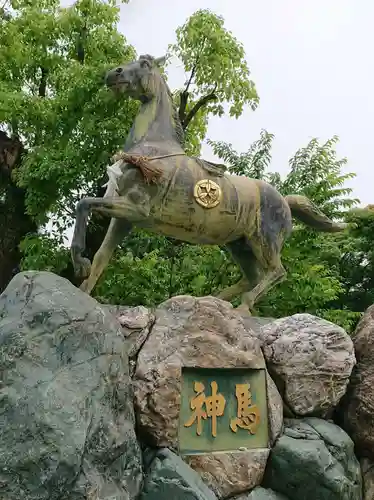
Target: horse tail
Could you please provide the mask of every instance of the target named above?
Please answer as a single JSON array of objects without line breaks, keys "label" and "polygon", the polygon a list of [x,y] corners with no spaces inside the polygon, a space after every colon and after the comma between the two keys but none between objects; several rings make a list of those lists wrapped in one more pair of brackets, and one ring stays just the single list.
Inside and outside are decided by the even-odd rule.
[{"label": "horse tail", "polygon": [[312,202],[306,196],[296,195],[287,195],[285,199],[290,208],[292,216],[293,216],[308,226],[320,231],[327,232],[339,232],[344,230],[349,225],[344,223],[336,223],[328,217]]}]

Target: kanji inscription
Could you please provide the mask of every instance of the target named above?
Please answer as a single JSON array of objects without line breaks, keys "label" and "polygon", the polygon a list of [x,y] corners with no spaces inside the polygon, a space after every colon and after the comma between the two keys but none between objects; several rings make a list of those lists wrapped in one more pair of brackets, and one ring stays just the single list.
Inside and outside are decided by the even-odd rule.
[{"label": "kanji inscription", "polygon": [[258,448],[264,448],[268,446],[268,428],[266,382],[266,373],[264,369],[197,369],[183,368],[182,373],[182,396],[179,429],[179,446],[181,454],[193,454],[211,451],[217,451]]}]

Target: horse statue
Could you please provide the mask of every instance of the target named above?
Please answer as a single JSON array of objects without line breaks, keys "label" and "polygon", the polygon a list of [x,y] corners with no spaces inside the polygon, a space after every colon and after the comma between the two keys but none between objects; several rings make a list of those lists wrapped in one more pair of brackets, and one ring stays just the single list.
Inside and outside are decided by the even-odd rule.
[{"label": "horse statue", "polygon": [[[137,60],[109,71],[106,76],[106,84],[109,89],[140,101],[140,108],[122,151],[114,159],[115,163],[107,168],[109,178],[105,195],[101,198],[84,197],[77,204],[75,228],[71,246],[71,253],[76,275],[84,279],[80,288],[90,294],[107,265],[116,247],[135,226],[189,243],[225,246],[242,270],[243,276],[237,283],[222,290],[216,297],[229,301],[241,294],[241,309],[252,312],[256,302],[271,288],[285,279],[286,272],[281,262],[280,254],[285,240],[292,232],[292,215],[316,230],[330,232],[342,231],[347,225],[333,222],[304,196],[292,195],[283,197],[276,189],[266,182],[241,176],[229,175],[222,166],[187,156],[183,148],[184,134],[171,93],[159,69],[165,62],[165,58],[157,59],[144,54]],[[91,264],[84,256],[87,220],[92,210],[112,218],[107,233]]]}]

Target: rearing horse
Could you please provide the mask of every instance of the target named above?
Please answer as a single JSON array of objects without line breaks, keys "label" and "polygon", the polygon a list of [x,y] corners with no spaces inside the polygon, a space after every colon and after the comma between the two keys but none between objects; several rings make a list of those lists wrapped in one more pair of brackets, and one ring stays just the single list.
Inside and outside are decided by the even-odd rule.
[{"label": "rearing horse", "polygon": [[[183,149],[183,130],[169,89],[159,70],[165,58],[156,59],[146,54],[132,63],[112,69],[106,75],[106,85],[116,92],[120,92],[140,101],[141,105],[125,145],[124,151],[113,166],[107,168],[109,179],[104,198],[83,198],[77,205],[76,220],[71,252],[76,274],[85,279],[80,288],[90,294],[117,246],[134,226],[194,244],[225,245],[241,268],[244,277],[237,283],[218,293],[219,298],[226,300],[242,295],[242,308],[253,310],[255,302],[272,287],[283,280],[286,274],[281,262],[280,253],[285,240],[292,230],[292,215],[318,231],[334,232],[343,230],[347,225],[334,223],[304,196],[283,196],[266,182],[245,177],[229,175],[210,168],[212,164],[196,158],[187,157]],[[112,218],[106,235],[91,264],[82,255],[85,249],[86,228],[89,215],[93,210]]]}]

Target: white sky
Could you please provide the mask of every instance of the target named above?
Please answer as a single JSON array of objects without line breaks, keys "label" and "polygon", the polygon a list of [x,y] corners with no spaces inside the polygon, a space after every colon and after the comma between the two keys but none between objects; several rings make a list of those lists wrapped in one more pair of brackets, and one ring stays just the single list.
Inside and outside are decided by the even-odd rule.
[{"label": "white sky", "polygon": [[[207,135],[210,139],[231,142],[238,152],[245,152],[263,128],[275,134],[271,170],[286,174],[289,159],[298,148],[305,146],[313,136],[325,140],[336,134],[340,137],[339,154],[348,157],[349,162],[346,171],[354,171],[358,177],[349,183],[362,204],[374,203],[372,156],[372,142],[374,111],[374,94],[372,88],[374,76],[374,59],[372,53],[374,45],[374,2],[369,0],[234,0],[130,0],[130,4],[121,6],[120,29],[139,54],[144,52],[158,57],[166,52],[168,44],[175,40],[175,30],[197,9],[208,8],[225,18],[225,25],[244,45],[249,66],[261,100],[259,107],[254,113],[248,108],[239,120],[227,118],[211,118]],[[174,88],[182,86],[186,78],[182,68],[177,64],[169,69],[169,85]],[[213,158],[208,146],[204,146],[202,155],[208,159]]]}]

